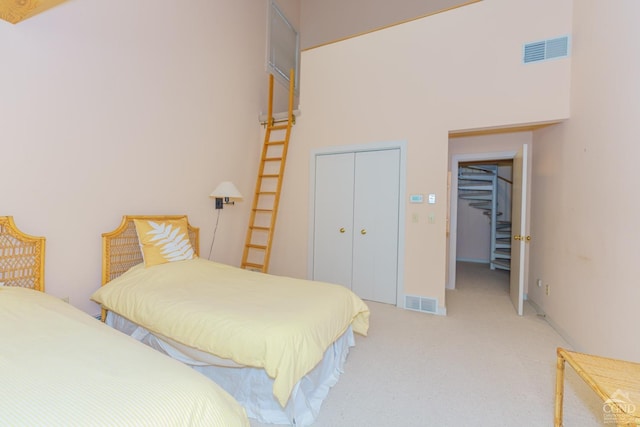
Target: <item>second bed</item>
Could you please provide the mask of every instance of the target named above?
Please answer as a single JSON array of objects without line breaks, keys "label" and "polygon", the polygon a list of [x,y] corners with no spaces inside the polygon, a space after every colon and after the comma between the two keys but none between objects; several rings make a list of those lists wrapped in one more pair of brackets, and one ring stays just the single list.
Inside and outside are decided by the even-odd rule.
[{"label": "second bed", "polygon": [[[108,311],[106,323],[193,367],[220,384],[244,406],[249,416],[265,423],[308,425],[314,421],[330,387],[337,383],[350,347],[355,344],[353,332],[366,335],[368,329],[369,311],[365,303],[344,286],[254,272],[198,258],[198,230],[188,224],[185,216],[126,216],[117,230],[103,235],[103,286],[91,297]],[[158,245],[165,254],[158,258]]]}]

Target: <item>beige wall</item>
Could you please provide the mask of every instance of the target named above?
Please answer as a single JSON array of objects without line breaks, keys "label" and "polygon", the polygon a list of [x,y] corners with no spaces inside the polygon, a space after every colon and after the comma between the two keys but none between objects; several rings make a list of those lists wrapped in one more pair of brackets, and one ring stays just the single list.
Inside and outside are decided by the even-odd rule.
[{"label": "beige wall", "polygon": [[640,360],[640,346],[637,336],[637,315],[640,298],[638,250],[640,199],[637,194],[639,146],[637,132],[640,105],[638,101],[640,60],[637,23],[640,18],[640,2],[626,0],[613,2],[599,0],[588,2],[575,1],[572,64],[571,119],[562,125],[534,133],[533,211],[530,280],[541,279],[551,287],[549,296],[544,295],[543,289],[530,286],[529,295],[579,350],[633,360]]},{"label": "beige wall", "polygon": [[491,238],[490,240],[491,226],[490,218],[482,210],[469,206],[470,200],[459,199],[457,203],[457,212],[458,216],[457,227],[457,239],[456,260],[472,262],[489,263],[491,258]]},{"label": "beige wall", "polygon": [[[406,293],[436,298],[443,304],[445,291],[446,247],[445,224],[446,216],[448,153],[448,131],[567,118],[569,112],[570,61],[565,59],[527,66],[521,64],[522,43],[571,33],[571,0],[521,1],[495,0],[482,2],[352,39],[303,52],[301,105],[302,115],[293,135],[281,207],[278,235],[272,260],[272,271],[305,277],[307,264],[309,159],[311,150],[319,147],[386,141],[408,141],[407,193],[435,193],[440,201],[435,205],[407,205],[406,213],[404,283]],[[421,218],[417,224],[409,220],[415,213]],[[427,223],[428,214],[434,214],[435,224]],[[555,14],[548,16],[549,8],[553,8]]]},{"label": "beige wall", "polygon": [[87,298],[100,285],[101,233],[116,228],[123,214],[186,213],[201,230],[201,250],[207,257],[216,220],[212,200],[207,196],[221,180],[232,180],[248,199],[223,211],[215,242],[214,259],[239,264],[262,139],[257,117],[266,107],[265,41],[267,3],[250,0],[199,0],[185,4],[168,0],[87,0],[69,2],[16,25],[0,22],[1,79],[3,83],[0,98],[0,215],[12,215],[26,233],[47,236],[46,291],[59,297],[70,296],[71,303],[93,314],[100,310]]}]

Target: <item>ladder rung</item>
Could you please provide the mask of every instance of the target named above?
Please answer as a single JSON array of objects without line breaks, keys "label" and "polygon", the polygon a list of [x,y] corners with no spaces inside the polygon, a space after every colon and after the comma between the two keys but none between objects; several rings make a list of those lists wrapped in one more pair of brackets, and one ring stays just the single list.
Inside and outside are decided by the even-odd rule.
[{"label": "ladder rung", "polygon": [[279,178],[279,175],[277,174],[264,174],[260,176],[263,178]]},{"label": "ladder rung", "polygon": [[243,264],[244,267],[258,268],[261,269],[264,267],[262,264],[259,264],[246,262],[246,263]]},{"label": "ladder rung", "polygon": [[283,124],[285,125],[280,125],[270,126],[269,129],[274,130],[281,130],[286,129],[288,128],[288,124]]},{"label": "ladder rung", "polygon": [[248,244],[247,247],[250,248],[255,249],[266,250],[268,246],[264,245]]},{"label": "ladder rung", "polygon": [[274,192],[259,192],[256,194],[263,195],[275,195],[278,193]]},{"label": "ladder rung", "polygon": [[282,157],[272,157],[270,158],[265,158],[262,160],[267,161],[281,161],[282,159]]},{"label": "ladder rung", "polygon": [[269,231],[270,229],[269,227],[261,226],[250,226],[249,228],[253,230],[262,231]]},{"label": "ladder rung", "polygon": [[279,141],[271,141],[267,142],[267,145],[284,145],[285,141],[281,141],[281,140]]},{"label": "ladder rung", "polygon": [[254,209],[255,212],[273,212],[273,209]]}]

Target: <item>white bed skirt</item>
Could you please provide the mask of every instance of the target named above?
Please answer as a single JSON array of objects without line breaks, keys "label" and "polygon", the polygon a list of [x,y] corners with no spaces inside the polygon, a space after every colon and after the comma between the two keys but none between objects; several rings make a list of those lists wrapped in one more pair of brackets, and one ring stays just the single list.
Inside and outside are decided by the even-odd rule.
[{"label": "white bed skirt", "polygon": [[145,329],[112,312],[108,312],[106,320],[107,324],[164,353],[188,365],[213,380],[235,398],[245,409],[248,416],[262,423],[308,426],[314,422],[322,404],[332,386],[336,384],[344,366],[350,348],[356,344],[351,327],[327,349],[321,362],[295,385],[287,404],[283,409],[273,394],[273,379],[269,377],[263,369],[241,366],[227,359],[222,359],[207,353],[155,336]]}]

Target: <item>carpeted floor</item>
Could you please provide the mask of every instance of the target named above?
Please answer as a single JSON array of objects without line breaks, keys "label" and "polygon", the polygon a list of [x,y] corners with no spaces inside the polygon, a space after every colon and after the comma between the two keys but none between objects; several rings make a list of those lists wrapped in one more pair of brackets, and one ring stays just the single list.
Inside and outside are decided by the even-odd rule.
[{"label": "carpeted floor", "polygon": [[[367,302],[372,312],[369,337],[356,336],[356,346],[351,351],[339,382],[331,389],[314,426],[321,427],[375,427],[472,426],[476,427],[527,426],[553,426],[556,350],[557,346],[570,347],[526,302],[524,317],[517,316],[508,294],[508,272],[490,269],[485,264],[459,263],[457,290],[447,291],[447,316],[438,316],[405,310],[379,303]],[[602,403],[568,366],[565,377],[564,427],[604,426]],[[252,422],[252,427],[262,427],[260,423]]]}]

